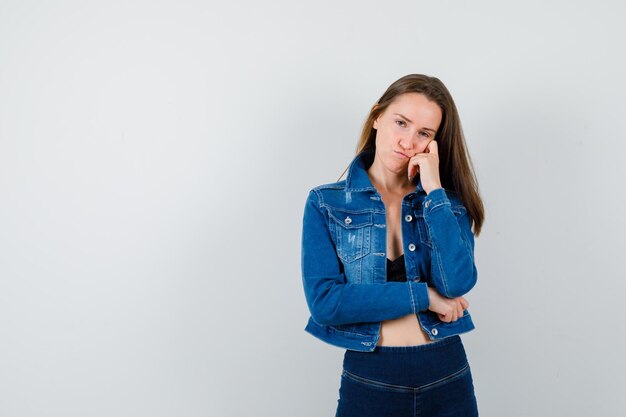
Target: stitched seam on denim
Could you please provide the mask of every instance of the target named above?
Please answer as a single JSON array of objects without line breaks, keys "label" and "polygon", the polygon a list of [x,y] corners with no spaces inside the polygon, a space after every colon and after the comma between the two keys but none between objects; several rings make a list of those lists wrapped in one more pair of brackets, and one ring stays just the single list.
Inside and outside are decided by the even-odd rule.
[{"label": "stitched seam on denim", "polygon": [[441,275],[441,280],[443,284],[446,294],[450,293],[449,292],[445,275],[445,272],[443,268],[441,257],[439,250],[434,238],[428,222],[426,222],[427,228],[429,228],[429,232],[432,239],[430,239],[437,262]]},{"label": "stitched seam on denim", "polygon": [[[432,232],[430,232],[431,236],[431,240],[433,247],[436,252],[438,264],[440,268],[442,277],[443,284],[446,292],[447,294],[449,291],[447,284],[447,279],[446,279],[440,254],[438,250],[436,245],[435,240],[432,236]],[[474,257],[473,257],[469,246],[469,242],[466,239],[465,234],[459,224],[461,240],[465,248],[470,259],[472,264],[472,269],[474,262]],[[431,230],[428,222],[425,222],[430,231]],[[455,219],[458,223],[458,217],[455,213]]]},{"label": "stitched seam on denim", "polygon": [[364,188],[346,188],[346,191],[355,192],[373,191],[377,191],[375,187],[366,187]]},{"label": "stitched seam on denim", "polygon": [[324,206],[332,210],[329,211],[335,210],[349,214],[370,214],[369,218],[371,218],[372,210],[370,209],[354,210],[350,210],[340,207],[338,207],[332,206],[324,202]]},{"label": "stitched seam on denim", "polygon": [[[332,327],[334,332],[337,333],[341,333],[357,335],[362,335],[362,334],[345,330],[337,329],[336,325],[330,325],[328,326]],[[347,323],[348,325],[351,323]]]},{"label": "stitched seam on denim", "polygon": [[413,387],[390,384],[365,378],[354,374],[344,369],[343,374],[347,377],[361,383],[391,390],[405,392],[421,392],[429,390],[459,378],[469,371],[469,363],[466,362],[465,366],[459,370],[436,381],[417,387]]},{"label": "stitched seam on denim", "polygon": [[[330,211],[328,212],[329,216],[336,222],[341,225],[342,228],[346,230],[356,230],[369,226],[371,226],[373,223],[370,216],[370,219],[365,221],[366,222],[359,223],[355,225],[350,224],[350,225],[345,224],[345,221],[342,220],[338,218],[335,214]],[[355,216],[358,216],[358,213],[353,214],[349,213]]]},{"label": "stitched seam on denim", "polygon": [[470,328],[463,330],[457,330],[455,334],[454,332],[454,335],[458,335],[462,334],[467,333],[475,329],[475,327],[471,328]]},{"label": "stitched seam on denim", "polygon": [[321,207],[325,206],[324,205],[324,202],[322,194],[317,188],[314,188],[313,190],[315,193],[317,197],[318,201],[318,205]]},{"label": "stitched seam on denim", "polygon": [[452,322],[441,322],[441,321],[431,326],[431,328],[433,328],[441,325],[444,324],[452,325],[459,322],[459,321],[465,319],[468,315],[469,317],[469,312],[468,310],[468,314],[458,318],[456,321]]},{"label": "stitched seam on denim", "polygon": [[327,189],[333,189],[338,190],[343,189],[345,188],[343,184],[346,181],[344,180],[341,181],[332,183],[322,184],[315,187],[311,190],[315,191]]},{"label": "stitched seam on denim", "polygon": [[[373,335],[366,333],[361,333],[353,332],[345,330],[338,329],[333,325],[327,325],[328,327],[332,327],[334,333],[343,333],[357,336],[362,337],[362,338],[367,337],[367,339],[371,339],[373,342]],[[352,323],[346,323],[349,324],[354,324]],[[323,326],[325,325],[321,325],[319,326]]]},{"label": "stitched seam on denim", "polygon": [[[425,219],[424,221],[423,216],[417,216],[423,219],[421,222],[418,218],[418,222],[416,227],[420,238],[420,243],[427,247],[431,249],[432,247],[431,245],[430,232],[427,225]],[[424,225],[423,227],[420,225]]]},{"label": "stitched seam on denim", "polygon": [[[436,343],[428,343],[422,344],[415,346],[419,352],[429,351],[435,349],[439,349],[444,346],[446,346],[452,343],[458,343],[458,340],[454,340],[456,339],[451,336],[447,337],[439,338]],[[384,349],[386,348],[385,344],[380,346],[376,347]],[[414,346],[410,346],[408,348],[410,349]],[[394,350],[394,347],[390,347]],[[399,348],[402,349],[402,347]]]},{"label": "stitched seam on denim", "polygon": [[[361,333],[353,332],[336,328],[337,325],[329,324],[321,324],[313,319],[316,325],[327,329],[332,327],[332,333],[344,333],[358,337],[360,339],[366,339],[363,341],[369,341],[373,342],[375,338],[374,334],[368,333]],[[356,324],[354,323],[346,323],[347,325],[352,324]],[[349,337],[348,335],[344,337]]]},{"label": "stitched seam on denim", "polygon": [[357,284],[361,284],[362,282],[362,274],[363,264],[362,257],[367,255],[362,245],[361,250],[361,258],[360,258],[354,261],[358,262],[356,266],[357,273],[356,276],[357,279],[355,283]]},{"label": "stitched seam on denim", "polygon": [[431,207],[429,207],[428,214],[432,213],[435,210],[440,207],[445,206],[451,206],[451,203],[449,202],[441,202],[438,204],[434,205]]},{"label": "stitched seam on denim", "polygon": [[343,372],[345,376],[354,380],[361,383],[382,388],[395,391],[406,392],[414,392],[415,388],[407,386],[389,384],[382,382],[369,379],[353,374],[348,371],[347,372],[344,368]]},{"label": "stitched seam on denim", "polygon": [[470,363],[466,362],[465,366],[461,369],[449,375],[431,383],[419,387],[415,390],[422,392],[436,387],[452,381],[459,378],[465,374],[469,369],[469,364]]},{"label": "stitched seam on denim", "polygon": [[412,289],[412,281],[409,281],[409,291],[411,298],[411,308],[414,315],[416,312],[416,308],[413,294]]},{"label": "stitched seam on denim", "polygon": [[[472,262],[472,269],[474,262],[474,258],[473,254],[471,250],[470,244],[465,232],[462,228],[461,231],[461,240],[463,241],[464,245],[466,248],[469,256]],[[461,217],[467,214],[461,213],[459,217]],[[471,232],[471,224],[470,226],[470,234]]]},{"label": "stitched seam on denim", "polygon": [[443,205],[451,205],[451,201],[448,197],[446,189],[444,187],[443,192],[441,197],[434,197],[433,199],[432,195],[430,201],[432,202],[429,204],[433,204],[429,211],[431,212],[437,208]]},{"label": "stitched seam on denim", "polygon": [[432,329],[423,324],[422,320],[420,318],[420,314],[422,314],[422,311],[416,313],[417,318],[418,322],[422,329],[424,329],[430,340],[433,340],[433,337],[430,330]]}]

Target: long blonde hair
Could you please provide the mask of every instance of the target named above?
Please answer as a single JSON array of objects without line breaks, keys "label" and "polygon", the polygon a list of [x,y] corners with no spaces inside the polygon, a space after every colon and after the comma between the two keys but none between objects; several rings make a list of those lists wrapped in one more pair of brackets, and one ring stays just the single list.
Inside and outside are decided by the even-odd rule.
[{"label": "long blonde hair", "polygon": [[[375,145],[376,131],[373,127],[374,122],[399,95],[407,93],[422,93],[430,100],[438,104],[442,112],[442,120],[435,138],[438,144],[440,176],[442,187],[449,190],[455,191],[466,208],[470,217],[473,221],[474,235],[479,236],[484,220],[484,206],[480,197],[478,184],[469,153],[467,149],[458,111],[450,93],[443,83],[438,78],[420,74],[410,74],[402,77],[390,85],[381,97],[372,107],[363,125],[360,137],[356,149],[356,154],[366,151],[375,151]],[[419,174],[413,180],[417,183]],[[340,178],[346,173],[345,169]]]}]

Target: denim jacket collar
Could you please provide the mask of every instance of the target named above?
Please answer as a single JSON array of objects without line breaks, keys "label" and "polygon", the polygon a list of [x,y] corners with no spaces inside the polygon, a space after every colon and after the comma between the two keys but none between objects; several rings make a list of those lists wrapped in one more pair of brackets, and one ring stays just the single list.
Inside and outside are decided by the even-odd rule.
[{"label": "denim jacket collar", "polygon": [[[363,191],[373,191],[377,192],[376,188],[372,185],[366,170],[370,167],[374,160],[375,150],[369,149],[361,152],[354,158],[349,167],[346,179],[346,192]],[[416,187],[415,192],[419,193],[426,194],[422,186],[420,178]]]}]

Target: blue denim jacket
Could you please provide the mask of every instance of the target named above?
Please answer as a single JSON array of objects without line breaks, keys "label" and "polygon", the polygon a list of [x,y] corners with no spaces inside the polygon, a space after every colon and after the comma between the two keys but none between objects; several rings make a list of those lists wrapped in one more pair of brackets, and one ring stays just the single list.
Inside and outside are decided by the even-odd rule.
[{"label": "blue denim jacket", "polygon": [[458,320],[448,323],[439,320],[437,314],[429,310],[428,286],[434,287],[439,294],[451,298],[463,295],[472,289],[477,279],[477,271],[474,260],[474,236],[471,230],[471,219],[455,192],[442,188],[435,189],[426,194],[419,181],[414,191],[403,197],[402,204],[402,234],[407,282],[386,282],[386,240],[387,236],[385,207],[380,195],[370,181],[366,171],[374,160],[373,151],[365,151],[356,156],[349,167],[346,179],[338,182],[320,185],[310,190],[304,207],[301,258],[302,280],[307,304],[311,314],[304,330],[323,341],[336,346],[357,351],[373,351],[379,338],[381,322],[414,313],[431,340],[440,339],[472,330],[474,326],[467,308]]}]

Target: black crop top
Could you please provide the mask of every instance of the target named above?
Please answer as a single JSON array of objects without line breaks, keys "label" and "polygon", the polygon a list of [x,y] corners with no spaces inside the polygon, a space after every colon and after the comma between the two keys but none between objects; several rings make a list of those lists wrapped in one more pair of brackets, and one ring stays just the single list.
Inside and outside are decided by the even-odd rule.
[{"label": "black crop top", "polygon": [[404,253],[397,258],[393,262],[387,257],[387,281],[395,281],[402,282],[407,281],[405,266],[404,261]]}]

